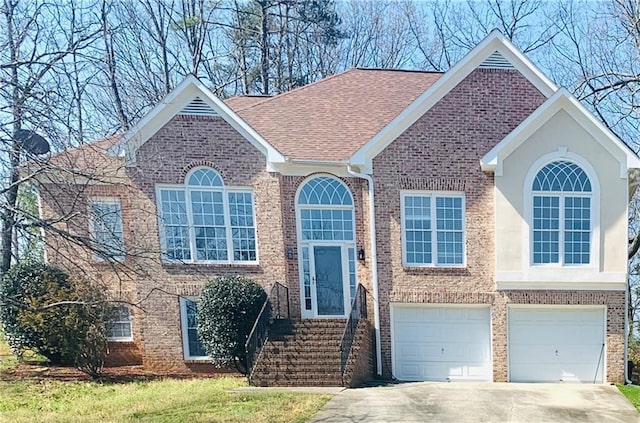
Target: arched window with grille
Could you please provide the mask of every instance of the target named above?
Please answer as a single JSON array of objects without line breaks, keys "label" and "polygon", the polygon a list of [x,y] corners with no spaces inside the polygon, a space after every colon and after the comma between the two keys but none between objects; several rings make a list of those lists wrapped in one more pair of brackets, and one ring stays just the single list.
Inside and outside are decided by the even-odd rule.
[{"label": "arched window with grille", "polygon": [[340,180],[331,176],[315,176],[302,184],[298,192],[296,204],[298,224],[302,311],[303,317],[334,316],[344,316],[347,312],[357,286],[356,267],[356,250],[354,204],[352,195],[348,187]]},{"label": "arched window with grille", "polygon": [[531,224],[532,238],[532,264],[537,265],[555,264],[564,265],[583,265],[590,264],[592,247],[593,213],[592,182],[583,168],[572,161],[564,160],[556,160],[545,165],[536,173],[531,187],[532,203],[532,220]]},{"label": "arched window with grille", "polygon": [[208,167],[196,167],[186,176],[184,185],[162,185],[157,188],[163,258],[167,261],[214,263],[257,262],[257,251],[253,192],[249,189],[226,187],[218,172]]}]

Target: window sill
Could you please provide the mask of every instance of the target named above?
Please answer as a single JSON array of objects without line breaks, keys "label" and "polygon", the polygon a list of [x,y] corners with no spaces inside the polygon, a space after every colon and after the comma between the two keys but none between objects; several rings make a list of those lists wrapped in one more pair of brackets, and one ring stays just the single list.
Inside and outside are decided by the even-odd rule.
[{"label": "window sill", "polygon": [[134,343],[134,339],[132,338],[109,338],[108,337],[107,342],[112,343]]},{"label": "window sill", "polygon": [[245,267],[257,267],[261,264],[257,261],[247,262],[223,262],[201,261],[179,261],[163,260],[162,263],[164,265],[176,265],[199,266],[221,266],[236,267],[240,266]]},{"label": "window sill", "polygon": [[211,361],[210,357],[206,356],[208,357],[195,357],[185,358],[184,361],[187,364],[212,364]]},{"label": "window sill", "polygon": [[444,266],[411,266],[403,265],[403,269],[406,273],[415,274],[436,274],[459,275],[465,275],[469,274],[469,269],[465,266],[446,267]]},{"label": "window sill", "polygon": [[232,271],[244,271],[248,273],[262,273],[263,271],[262,267],[257,263],[253,264],[241,264],[219,263],[202,263],[180,262],[163,262],[162,265],[167,272],[202,272],[223,271],[227,270]]}]

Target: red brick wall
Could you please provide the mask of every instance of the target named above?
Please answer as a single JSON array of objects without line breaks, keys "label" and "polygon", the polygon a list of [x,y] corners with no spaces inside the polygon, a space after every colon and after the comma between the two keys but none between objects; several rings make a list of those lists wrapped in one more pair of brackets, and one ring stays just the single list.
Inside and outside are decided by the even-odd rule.
[{"label": "red brick wall", "polygon": [[[480,171],[480,159],[544,101],[544,97],[516,71],[478,69],[473,72],[378,156],[373,161],[376,198],[387,199],[376,204],[378,239],[381,327],[384,376],[391,376],[391,348],[389,302],[493,304],[493,330],[494,378],[498,381],[506,380],[506,303],[513,294],[496,292],[494,280],[494,208],[493,175]],[[466,268],[403,268],[401,235],[400,192],[402,190],[464,191],[466,203]],[[607,304],[609,317],[607,354],[609,379],[618,381],[622,373],[622,361],[620,335],[624,317],[620,304],[623,293],[590,293],[599,297],[586,303]],[[583,304],[585,294],[580,292],[532,291],[514,297],[514,302],[541,301],[550,303]]]},{"label": "red brick wall", "polygon": [[[427,293],[431,295],[463,295],[467,297],[460,302],[485,302],[495,293],[494,280],[494,218],[493,175],[481,172],[479,159],[513,129],[544,101],[543,95],[518,72],[476,69],[373,160],[373,164],[376,198],[387,199],[376,204],[376,224],[378,232],[378,245],[381,325],[381,343],[383,354],[383,374],[390,377],[391,365],[391,350],[389,301],[415,301],[412,293]],[[466,211],[466,268],[404,268],[402,262],[400,190],[461,191],[465,193]],[[421,298],[428,303],[429,298]]]},{"label": "red brick wall", "polygon": [[148,269],[149,278],[138,278],[138,298],[145,298],[144,305],[147,310],[143,324],[144,360],[146,366],[160,369],[181,370],[185,365],[183,356],[178,296],[198,296],[206,281],[216,276],[231,274],[243,274],[268,288],[275,282],[285,280],[285,250],[283,242],[282,210],[279,198],[281,189],[279,177],[266,171],[266,160],[263,154],[220,118],[200,118],[176,116],[141,147],[136,154],[136,168],[129,168],[129,174],[135,186],[140,188],[140,194],[136,200],[152,213],[134,217],[132,224],[136,229],[139,237],[143,237],[157,252],[160,248],[157,219],[155,209],[155,188],[157,184],[181,184],[189,170],[198,165],[210,166],[219,172],[226,186],[252,187],[254,194],[259,265],[235,264],[231,265],[163,264],[157,259],[152,268]]}]

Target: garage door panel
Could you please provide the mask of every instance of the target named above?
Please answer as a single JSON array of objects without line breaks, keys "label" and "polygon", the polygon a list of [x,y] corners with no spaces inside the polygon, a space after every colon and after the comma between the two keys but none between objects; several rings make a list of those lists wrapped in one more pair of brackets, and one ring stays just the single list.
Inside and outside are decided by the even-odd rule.
[{"label": "garage door panel", "polygon": [[401,380],[443,380],[464,379],[491,380],[490,331],[490,308],[436,307],[394,307],[393,335],[395,377]]},{"label": "garage door panel", "polygon": [[564,381],[586,382],[603,381],[604,353],[603,349],[604,335],[604,309],[558,308],[548,307],[542,308],[510,309],[508,314],[509,328],[508,336],[509,348],[509,366],[510,380],[526,382],[535,381],[543,382]]}]

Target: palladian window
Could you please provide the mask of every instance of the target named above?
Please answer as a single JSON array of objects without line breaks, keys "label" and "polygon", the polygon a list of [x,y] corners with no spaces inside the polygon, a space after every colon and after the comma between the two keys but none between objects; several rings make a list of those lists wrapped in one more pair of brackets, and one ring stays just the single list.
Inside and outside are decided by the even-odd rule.
[{"label": "palladian window", "polygon": [[226,187],[220,175],[211,168],[200,167],[189,173],[183,186],[173,186],[163,185],[158,188],[158,203],[163,253],[163,258],[168,261],[221,263],[246,262],[257,262],[257,252],[253,193],[250,189]]},{"label": "palladian window", "polygon": [[539,171],[534,179],[532,187],[532,260],[533,264],[581,265],[590,263],[592,221],[592,189],[591,182],[583,169],[573,162],[561,160],[547,164]]}]

